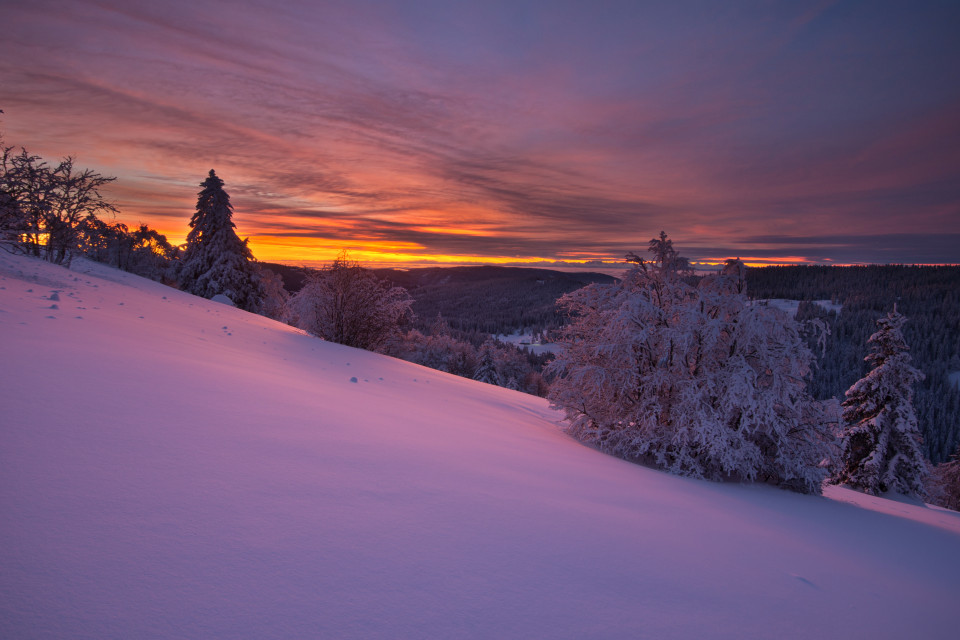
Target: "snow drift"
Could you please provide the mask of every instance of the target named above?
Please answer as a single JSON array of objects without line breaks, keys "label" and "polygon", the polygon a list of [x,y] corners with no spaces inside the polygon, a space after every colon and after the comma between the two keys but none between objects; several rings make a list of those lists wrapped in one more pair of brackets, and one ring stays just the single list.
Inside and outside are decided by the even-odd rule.
[{"label": "snow drift", "polygon": [[682,638],[955,637],[955,607],[960,598],[960,516],[954,513],[874,498],[831,487],[825,497],[802,496],[764,487],[714,484],[669,476],[600,454],[567,438],[544,400],[318,340],[284,325],[92,263],[75,263],[73,271],[0,252],[0,372],[0,636],[5,638],[534,637]]}]

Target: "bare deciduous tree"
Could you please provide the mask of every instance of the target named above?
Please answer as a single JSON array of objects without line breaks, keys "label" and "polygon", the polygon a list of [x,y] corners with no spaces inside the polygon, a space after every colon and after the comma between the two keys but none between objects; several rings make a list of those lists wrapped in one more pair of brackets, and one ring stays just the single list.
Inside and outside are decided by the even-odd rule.
[{"label": "bare deciduous tree", "polygon": [[68,264],[75,253],[83,249],[79,229],[82,222],[96,218],[97,214],[104,212],[114,213],[118,210],[101,193],[102,188],[114,180],[89,169],[77,170],[72,157],[66,157],[55,166],[50,166],[38,156],[30,154],[22,147],[19,153],[13,153],[13,147],[3,147],[0,159],[0,231],[9,248],[59,264]]}]

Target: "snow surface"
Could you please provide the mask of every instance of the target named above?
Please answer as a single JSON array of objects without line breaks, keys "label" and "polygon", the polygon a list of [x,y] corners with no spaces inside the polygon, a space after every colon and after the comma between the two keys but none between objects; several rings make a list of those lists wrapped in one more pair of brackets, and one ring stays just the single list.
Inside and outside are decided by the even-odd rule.
[{"label": "snow surface", "polygon": [[[800,301],[796,300],[782,299],[763,299],[758,301],[780,310],[795,318],[799,307]],[[842,309],[842,304],[834,303],[830,300],[814,300],[813,303],[819,306],[828,312],[833,311],[839,314]]]},{"label": "snow surface", "polygon": [[955,638],[960,585],[960,514],[829,488],[826,497],[803,496],[765,487],[715,484],[674,477],[611,458],[570,440],[557,426],[558,415],[541,399],[313,339],[292,328],[95,264],[76,262],[74,271],[0,252],[0,515],[0,638],[517,638]]},{"label": "snow surface", "polygon": [[499,334],[494,337],[505,344],[510,344],[519,347],[525,348],[532,353],[539,354],[550,353],[554,353],[564,348],[556,343],[543,343],[535,341],[533,335],[529,334],[524,334],[518,331],[511,334]]}]

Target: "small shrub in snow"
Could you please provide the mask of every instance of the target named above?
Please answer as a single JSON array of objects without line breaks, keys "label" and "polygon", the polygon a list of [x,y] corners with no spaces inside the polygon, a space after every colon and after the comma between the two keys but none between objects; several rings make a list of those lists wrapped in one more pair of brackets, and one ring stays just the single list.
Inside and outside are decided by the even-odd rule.
[{"label": "small shrub in snow", "polygon": [[793,320],[778,310],[748,303],[745,293],[742,263],[732,260],[722,274],[696,279],[684,277],[685,259],[679,258],[664,234],[650,243],[657,262],[647,263],[637,256],[630,256],[637,264],[617,284],[594,284],[562,297],[560,304],[572,318],[558,339],[564,348],[547,370],[556,377],[550,393],[551,401],[566,412],[572,434],[608,452],[684,475],[715,480],[732,479],[767,482],[803,492],[818,492],[825,473],[820,464],[829,454],[830,439],[821,406],[806,393],[804,380],[813,359]]}]

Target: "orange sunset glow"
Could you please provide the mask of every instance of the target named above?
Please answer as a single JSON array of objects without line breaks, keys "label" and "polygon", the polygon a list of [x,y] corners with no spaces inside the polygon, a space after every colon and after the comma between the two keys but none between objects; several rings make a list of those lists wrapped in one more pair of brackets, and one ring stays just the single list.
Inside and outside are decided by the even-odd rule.
[{"label": "orange sunset glow", "polygon": [[7,35],[0,44],[0,132],[5,142],[52,160],[71,154],[79,165],[116,178],[106,193],[119,209],[118,221],[152,226],[177,244],[184,241],[200,183],[211,167],[222,177],[235,209],[234,223],[259,260],[295,264],[328,262],[342,249],[368,265],[495,264],[612,267],[664,229],[693,262],[706,267],[740,255],[750,264],[960,263],[960,48],[955,37],[956,7],[933,3],[760,3],[749,11],[710,2],[620,5],[598,10],[590,5],[394,2],[295,4],[234,3],[228,12],[212,1],[41,1],[0,6]]}]

